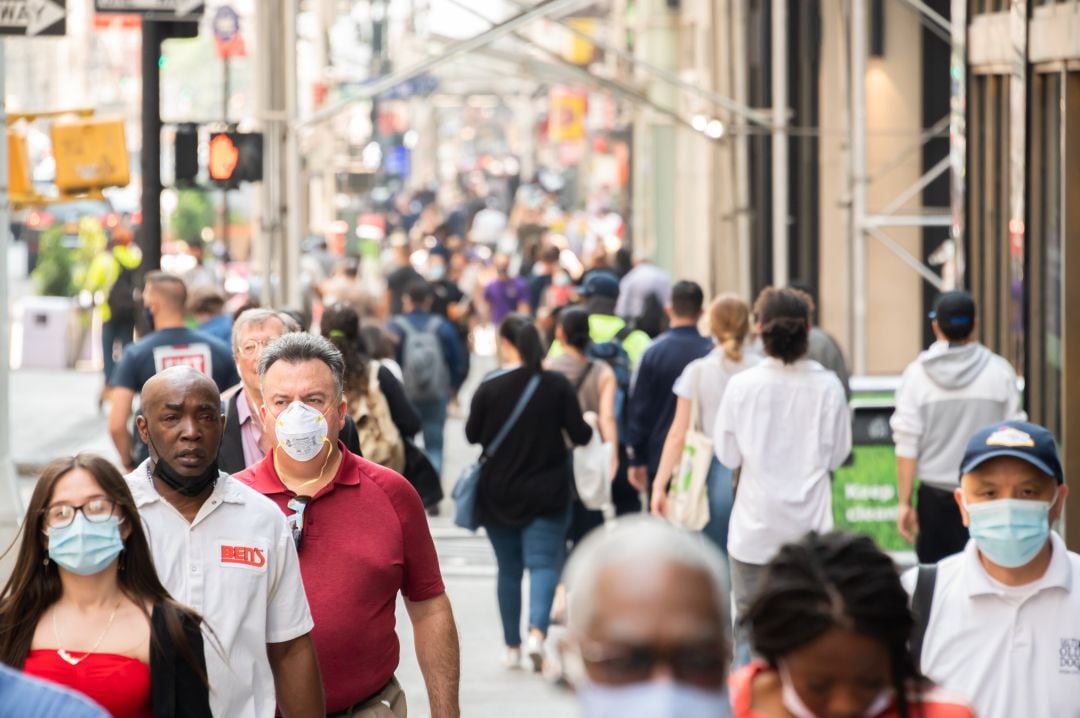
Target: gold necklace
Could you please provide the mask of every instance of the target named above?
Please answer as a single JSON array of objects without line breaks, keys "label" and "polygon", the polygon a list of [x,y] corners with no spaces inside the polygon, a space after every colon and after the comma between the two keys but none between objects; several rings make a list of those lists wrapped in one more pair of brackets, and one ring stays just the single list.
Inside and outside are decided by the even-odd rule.
[{"label": "gold necklace", "polygon": [[72,666],[76,666],[86,659],[97,650],[112,626],[120,605],[119,600],[111,613],[106,626],[102,633],[98,637],[92,648],[79,658],[75,658],[66,650],[60,646],[60,641],[56,618],[57,610],[54,608],[52,616],[52,625],[54,633],[54,639],[58,647],[56,650],[59,656],[66,662]]},{"label": "gold necklace", "polygon": [[274,468],[282,482],[286,487],[295,494],[299,494],[300,490],[310,485],[317,484],[323,480],[325,471],[329,463],[335,449],[331,444],[331,447],[317,477],[297,484],[293,487],[289,482],[294,482],[293,478],[288,476],[280,467],[276,449],[273,452],[273,456]]}]

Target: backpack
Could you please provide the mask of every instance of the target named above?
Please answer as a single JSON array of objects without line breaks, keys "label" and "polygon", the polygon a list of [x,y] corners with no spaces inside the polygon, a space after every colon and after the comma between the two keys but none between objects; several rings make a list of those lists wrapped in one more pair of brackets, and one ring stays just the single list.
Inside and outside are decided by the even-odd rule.
[{"label": "backpack", "polygon": [[423,329],[416,329],[405,317],[399,317],[393,321],[404,332],[402,357],[403,383],[407,397],[413,402],[438,400],[447,397],[450,386],[450,374],[438,332],[443,318],[432,315]]},{"label": "backpack", "polygon": [[113,320],[133,322],[136,318],[138,313],[138,290],[136,284],[135,270],[125,266],[119,260],[115,260],[120,270],[117,278],[109,290],[107,297],[107,301]]},{"label": "backpack", "polygon": [[611,340],[600,342],[590,342],[584,353],[589,358],[605,362],[612,368],[615,374],[617,385],[615,408],[617,425],[620,442],[626,437],[626,408],[632,376],[632,365],[629,355],[623,346],[623,342],[634,329],[626,324]]},{"label": "backpack", "polygon": [[372,360],[369,364],[369,377],[367,393],[354,399],[350,404],[349,411],[357,427],[361,452],[366,459],[399,473],[405,470],[405,446],[400,432],[393,421],[388,403],[380,388],[378,380],[379,363]]}]

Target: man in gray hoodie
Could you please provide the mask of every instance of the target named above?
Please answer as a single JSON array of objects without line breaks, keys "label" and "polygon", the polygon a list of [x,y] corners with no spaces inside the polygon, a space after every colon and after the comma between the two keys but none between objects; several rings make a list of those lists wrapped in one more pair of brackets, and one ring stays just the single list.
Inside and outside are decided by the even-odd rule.
[{"label": "man in gray hoodie", "polygon": [[[953,495],[958,485],[960,465],[968,438],[983,427],[1001,421],[1026,419],[1026,414],[1021,410],[1015,370],[1008,361],[976,341],[976,307],[970,293],[952,290],[939,296],[930,317],[938,341],[906,368],[896,395],[896,409],[891,421],[897,461],[899,509],[896,525],[905,539],[914,544],[920,563],[933,563],[963,549],[969,537]],[[911,504],[917,478],[918,484],[916,508]]]}]

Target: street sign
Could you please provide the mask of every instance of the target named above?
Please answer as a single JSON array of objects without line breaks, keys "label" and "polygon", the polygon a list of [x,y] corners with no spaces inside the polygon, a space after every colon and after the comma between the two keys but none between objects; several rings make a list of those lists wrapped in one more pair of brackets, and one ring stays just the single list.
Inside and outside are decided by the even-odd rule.
[{"label": "street sign", "polygon": [[225,5],[218,8],[213,17],[212,27],[219,58],[242,57],[246,52],[243,39],[240,33],[240,21],[239,16],[231,6]]},{"label": "street sign", "polygon": [[0,0],[0,35],[45,36],[63,36],[66,31],[66,0]]},{"label": "street sign", "polygon": [[134,13],[146,15],[152,19],[163,20],[188,19],[202,15],[205,8],[205,0],[94,0],[95,11],[99,13]]}]

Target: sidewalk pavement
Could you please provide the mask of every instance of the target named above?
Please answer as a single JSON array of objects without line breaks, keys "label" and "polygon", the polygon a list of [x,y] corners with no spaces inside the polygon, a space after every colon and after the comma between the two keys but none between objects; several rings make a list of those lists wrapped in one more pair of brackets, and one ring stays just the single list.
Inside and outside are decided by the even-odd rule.
[{"label": "sidewalk pavement", "polygon": [[[429,520],[458,626],[462,653],[461,703],[463,716],[482,718],[510,715],[520,718],[568,718],[576,715],[573,697],[534,673],[507,670],[501,664],[504,652],[495,589],[495,561],[488,540],[452,526],[452,504],[448,498],[442,505],[442,515]],[[119,459],[108,434],[106,416],[98,411],[97,400],[103,378],[99,372],[24,370],[12,374],[11,418],[13,454],[20,474],[19,489],[25,506],[32,492],[37,474],[53,458],[82,451],[93,451],[115,461]],[[399,598],[396,621],[402,648],[398,676],[408,695],[410,715],[419,718],[430,716],[423,680],[415,656],[411,623]],[[458,473],[478,455],[478,449],[465,443],[463,417],[469,407],[466,400],[460,416],[452,417],[447,424],[444,481],[447,497]],[[0,577],[6,578],[12,562],[0,562]],[[491,362],[479,361],[478,375]]]}]

